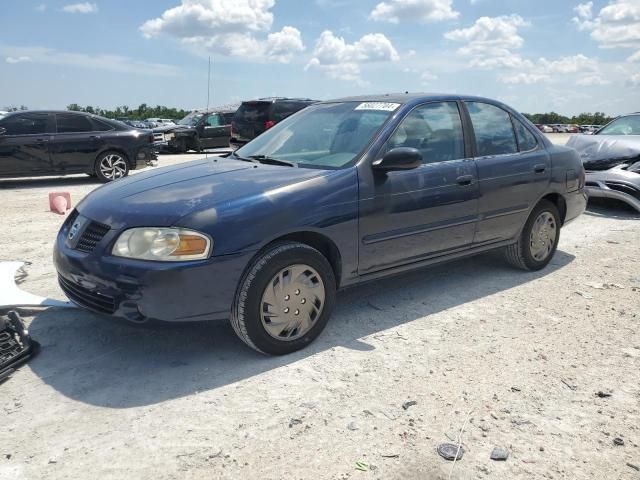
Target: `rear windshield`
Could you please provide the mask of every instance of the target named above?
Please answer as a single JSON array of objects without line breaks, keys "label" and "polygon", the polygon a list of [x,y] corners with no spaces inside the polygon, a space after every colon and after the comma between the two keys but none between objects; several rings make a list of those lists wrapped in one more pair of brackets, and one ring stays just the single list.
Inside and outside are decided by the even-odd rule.
[{"label": "rear windshield", "polygon": [[257,122],[258,123],[264,123],[269,120],[269,109],[271,105],[271,102],[244,102],[235,113],[234,120],[237,121],[251,123]]}]

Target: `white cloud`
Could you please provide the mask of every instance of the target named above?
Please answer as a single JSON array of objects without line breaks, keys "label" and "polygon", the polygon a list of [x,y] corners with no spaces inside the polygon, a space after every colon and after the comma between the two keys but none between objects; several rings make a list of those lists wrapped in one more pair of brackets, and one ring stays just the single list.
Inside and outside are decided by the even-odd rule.
[{"label": "white cloud", "polygon": [[98,6],[94,3],[84,2],[80,3],[70,4],[63,6],[62,11],[69,13],[78,13],[82,14],[97,13],[98,11]]},{"label": "white cloud", "polygon": [[629,78],[627,82],[627,85],[634,87],[636,87],[640,86],[640,73],[636,73],[638,74],[634,74],[630,77]]},{"label": "white cloud", "polygon": [[455,19],[461,14],[452,8],[452,0],[388,0],[377,4],[373,11],[370,14],[371,20],[397,23],[404,21],[437,22],[447,20]]},{"label": "white cloud", "polygon": [[580,30],[589,30],[592,39],[596,41],[601,48],[631,48],[640,50],[640,0],[611,0],[609,4],[602,8],[594,18],[590,3],[578,5],[574,10],[579,14],[573,20]]},{"label": "white cloud", "polygon": [[627,58],[627,62],[632,62],[630,63],[636,62],[640,62],[640,50],[639,50]]},{"label": "white cloud", "polygon": [[460,55],[471,58],[471,65],[481,68],[493,68],[500,67],[519,68],[531,65],[512,50],[521,49],[524,42],[523,38],[519,35],[519,28],[529,25],[520,15],[509,15],[494,17],[479,17],[471,27],[455,30],[445,33],[445,39],[466,44],[457,50]]},{"label": "white cloud", "polygon": [[431,72],[426,71],[421,74],[420,79],[421,79],[422,85],[427,85],[438,78],[436,75],[431,73]]},{"label": "white cloud", "polygon": [[6,62],[6,63],[13,64],[21,63],[30,62],[32,61],[31,57],[27,56],[23,56],[15,57],[9,56],[5,58]]},{"label": "white cloud", "polygon": [[582,72],[596,72],[598,69],[598,62],[581,54],[569,57],[562,57],[557,60],[550,61],[544,58],[540,58],[536,66],[537,69],[544,71],[550,74],[566,74]]},{"label": "white cloud", "polygon": [[283,63],[289,63],[295,54],[305,50],[300,31],[294,27],[286,26],[279,32],[270,32],[274,18],[272,11],[276,0],[182,0],[181,5],[167,10],[159,17],[147,21],[139,28],[146,38],[151,38],[166,34],[177,38],[184,44],[193,46],[195,50],[207,50],[225,55],[252,58],[262,58]]},{"label": "white cloud", "polygon": [[593,86],[606,85],[611,83],[603,78],[600,74],[593,74],[589,75],[579,78],[575,83],[582,86]]},{"label": "white cloud", "polygon": [[498,77],[499,81],[506,84],[523,84],[528,85],[535,84],[543,82],[548,82],[550,79],[549,75],[544,74],[532,73],[518,73],[514,74],[511,74]]},{"label": "white cloud", "polygon": [[399,55],[388,38],[382,34],[377,33],[365,35],[355,42],[349,45],[342,37],[335,36],[332,31],[326,30],[321,34],[316,43],[313,53],[313,57],[304,69],[316,68],[323,71],[333,78],[360,82],[360,65],[366,63],[399,61]]},{"label": "white cloud", "polygon": [[40,12],[40,13],[46,11],[47,7],[47,5],[43,3],[41,4],[40,4],[35,7],[35,11]]},{"label": "white cloud", "polygon": [[133,74],[169,77],[179,75],[179,69],[170,65],[139,61],[125,56],[106,54],[89,54],[67,52],[45,47],[22,47],[0,46],[0,55],[7,55],[7,63],[19,63],[15,60],[27,61],[40,64],[68,66]]}]

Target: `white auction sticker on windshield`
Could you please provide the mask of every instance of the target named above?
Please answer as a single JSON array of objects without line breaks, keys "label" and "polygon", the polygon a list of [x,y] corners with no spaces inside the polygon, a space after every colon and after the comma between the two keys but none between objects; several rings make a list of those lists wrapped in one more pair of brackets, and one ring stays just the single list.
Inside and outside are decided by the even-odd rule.
[{"label": "white auction sticker on windshield", "polygon": [[391,112],[396,110],[400,105],[399,103],[379,102],[366,102],[362,103],[355,108],[355,110],[372,110],[387,111]]}]

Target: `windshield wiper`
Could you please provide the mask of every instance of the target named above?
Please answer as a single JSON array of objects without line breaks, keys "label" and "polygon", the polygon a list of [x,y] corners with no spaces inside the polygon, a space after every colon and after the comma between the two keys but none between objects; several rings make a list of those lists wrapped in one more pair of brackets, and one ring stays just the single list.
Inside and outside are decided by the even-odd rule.
[{"label": "windshield wiper", "polygon": [[266,155],[250,155],[249,158],[264,164],[281,165],[283,166],[298,167],[297,163],[287,161],[279,159],[274,158]]},{"label": "windshield wiper", "polygon": [[259,163],[258,160],[255,159],[242,157],[237,155],[234,150],[229,156],[229,157],[242,161],[253,163]]}]

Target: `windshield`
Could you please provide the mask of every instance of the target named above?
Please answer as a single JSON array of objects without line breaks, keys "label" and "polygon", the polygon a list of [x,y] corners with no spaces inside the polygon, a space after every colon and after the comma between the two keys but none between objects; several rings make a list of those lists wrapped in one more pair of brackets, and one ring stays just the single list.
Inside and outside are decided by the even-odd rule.
[{"label": "windshield", "polygon": [[401,105],[396,103],[346,102],[342,103],[319,104],[311,106],[284,120],[235,152],[237,156],[245,158],[266,157],[293,163],[300,167],[319,168],[342,168],[357,158],[390,116]]},{"label": "windshield", "polygon": [[614,120],[602,129],[596,133],[599,135],[640,135],[640,115],[634,115],[623,117]]},{"label": "windshield", "polygon": [[194,112],[188,115],[176,123],[179,125],[182,125],[195,126],[198,122],[203,116],[203,114]]}]

